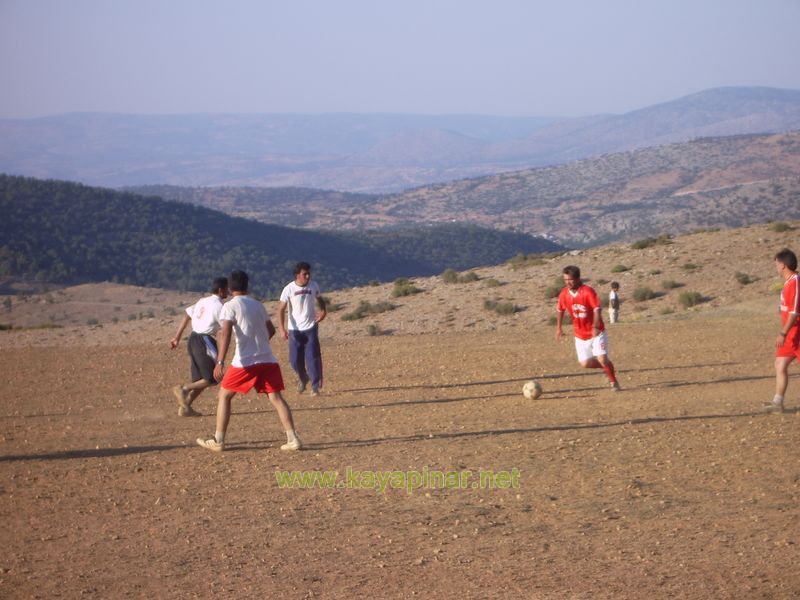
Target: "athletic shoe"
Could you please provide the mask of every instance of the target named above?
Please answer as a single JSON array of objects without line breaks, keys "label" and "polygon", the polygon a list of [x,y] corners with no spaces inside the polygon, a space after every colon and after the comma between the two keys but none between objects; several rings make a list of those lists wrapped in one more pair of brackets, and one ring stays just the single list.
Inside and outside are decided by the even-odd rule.
[{"label": "athletic shoe", "polygon": [[182,414],[183,410],[188,407],[187,400],[187,393],[182,386],[178,385],[172,388],[173,393],[176,398],[179,405],[179,416],[186,416]]},{"label": "athletic shoe", "polygon": [[302,380],[301,379],[298,383],[297,388],[297,392],[301,394],[306,390],[307,382]]},{"label": "athletic shoe", "polygon": [[280,448],[285,451],[291,451],[298,450],[302,449],[302,444],[296,435],[294,441],[283,444]]},{"label": "athletic shoe", "polygon": [[778,403],[773,402],[765,403],[762,408],[762,412],[771,413],[775,412],[782,413],[784,412],[784,405],[782,401]]},{"label": "athletic shoe", "polygon": [[312,386],[311,396],[318,396],[320,393],[319,388],[316,386]]},{"label": "athletic shoe", "polygon": [[224,443],[217,442],[214,435],[204,438],[197,438],[196,441],[198,445],[202,447],[210,450],[216,452],[222,452],[224,449]]},{"label": "athletic shoe", "polygon": [[621,391],[621,387],[619,383],[616,381],[615,381],[611,383],[611,387],[613,391],[617,392]]},{"label": "athletic shoe", "polygon": [[179,407],[178,415],[182,417],[195,417],[202,416],[202,414],[194,409],[189,405]]}]

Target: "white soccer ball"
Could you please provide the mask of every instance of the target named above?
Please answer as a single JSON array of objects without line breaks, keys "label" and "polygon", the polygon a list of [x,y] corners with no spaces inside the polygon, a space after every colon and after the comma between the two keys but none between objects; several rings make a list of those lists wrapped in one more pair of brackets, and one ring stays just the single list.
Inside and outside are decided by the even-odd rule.
[{"label": "white soccer ball", "polygon": [[523,387],[522,392],[525,398],[530,399],[536,399],[541,396],[542,392],[542,386],[537,382],[532,380],[525,383]]}]

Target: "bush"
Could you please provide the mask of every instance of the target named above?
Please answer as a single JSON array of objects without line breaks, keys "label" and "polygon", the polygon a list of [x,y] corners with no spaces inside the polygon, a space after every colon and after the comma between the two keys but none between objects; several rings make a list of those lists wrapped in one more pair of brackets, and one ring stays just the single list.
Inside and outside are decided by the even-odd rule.
[{"label": "bush", "polygon": [[790,231],[794,229],[792,226],[785,222],[777,222],[770,225],[769,229],[774,232],[781,233],[788,231]]},{"label": "bush", "polygon": [[500,281],[494,278],[490,278],[486,280],[485,281],[485,285],[490,288],[499,287],[503,285]]},{"label": "bush", "polygon": [[661,308],[660,314],[663,315],[667,315],[672,314],[674,313],[674,309],[671,307],[666,307],[662,309]]},{"label": "bush", "polygon": [[667,245],[672,243],[672,236],[668,234],[663,234],[657,237],[649,237],[633,242],[630,247],[633,249],[642,249],[657,245]]},{"label": "bush", "polygon": [[395,309],[396,306],[386,301],[382,301],[375,304],[362,300],[359,304],[353,311],[342,316],[342,321],[349,321],[358,320],[370,315],[378,314],[384,312]]},{"label": "bush", "polygon": [[495,300],[487,299],[484,302],[484,308],[488,310],[492,310],[498,314],[503,315],[508,315],[516,313],[520,308],[510,302],[499,302]]},{"label": "bush", "polygon": [[383,331],[378,326],[374,324],[371,324],[367,326],[367,334],[370,336],[375,336],[382,335]]},{"label": "bush", "polygon": [[442,273],[441,277],[445,283],[470,283],[479,280],[479,276],[475,272],[471,271],[468,272],[463,275],[459,275],[454,269],[448,268]]},{"label": "bush", "polygon": [[647,272],[648,275],[653,276],[661,274],[663,272],[659,269],[652,269]]},{"label": "bush", "polygon": [[323,295],[321,298],[324,303],[326,307],[326,311],[330,313],[337,312],[341,309],[343,305],[341,304],[334,303],[330,298]]},{"label": "bush", "polygon": [[680,294],[678,299],[681,305],[687,308],[695,306],[705,301],[704,297],[698,292],[691,292],[687,291]]},{"label": "bush", "polygon": [[682,287],[683,284],[675,281],[673,280],[666,280],[662,281],[661,285],[663,289],[673,289],[677,288]]},{"label": "bush", "polygon": [[747,273],[737,272],[735,274],[735,278],[737,282],[743,285],[748,285],[756,280],[750,277]]},{"label": "bush", "polygon": [[95,318],[91,318],[87,320],[87,325],[96,325],[98,324],[98,320]]},{"label": "bush", "polygon": [[507,263],[513,269],[525,268],[533,266],[540,266],[546,264],[545,256],[554,256],[549,254],[542,255],[532,254],[526,255],[522,253],[519,253],[507,261]]},{"label": "bush", "polygon": [[692,263],[685,263],[682,267],[683,269],[688,270],[696,270],[701,268],[700,266]]},{"label": "bush", "polygon": [[618,265],[613,266],[610,271],[613,273],[616,273],[628,271],[630,267],[620,264],[616,264]]},{"label": "bush", "polygon": [[635,301],[640,302],[646,301],[651,299],[655,297],[653,290],[648,287],[637,287],[633,292],[633,297]]},{"label": "bush", "polygon": [[398,278],[394,283],[394,287],[391,293],[391,297],[402,297],[416,294],[422,292],[423,290],[415,286],[411,281],[406,278]]}]

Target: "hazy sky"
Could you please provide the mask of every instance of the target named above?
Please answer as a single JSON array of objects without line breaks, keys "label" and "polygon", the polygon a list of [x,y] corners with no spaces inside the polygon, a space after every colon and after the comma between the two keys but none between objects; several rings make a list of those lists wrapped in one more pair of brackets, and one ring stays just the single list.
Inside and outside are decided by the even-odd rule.
[{"label": "hazy sky", "polygon": [[800,89],[800,0],[239,0],[0,0],[0,117],[32,117],[78,111],[149,113],[246,112],[261,113],[389,112],[438,114],[461,113],[531,116],[577,116],[605,112],[620,113],[718,86],[753,85]]}]

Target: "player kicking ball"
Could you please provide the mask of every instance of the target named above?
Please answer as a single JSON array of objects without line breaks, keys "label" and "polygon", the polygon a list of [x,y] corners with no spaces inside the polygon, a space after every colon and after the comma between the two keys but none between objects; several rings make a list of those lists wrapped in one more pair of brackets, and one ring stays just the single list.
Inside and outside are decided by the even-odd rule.
[{"label": "player kicking ball", "polygon": [[[287,437],[287,443],[281,446],[281,450],[299,450],[302,446],[296,434],[291,410],[281,394],[284,387],[280,367],[271,349],[269,341],[276,331],[263,304],[247,295],[249,279],[244,271],[233,271],[229,278],[229,290],[234,298],[223,306],[220,316],[222,326],[219,344],[217,364],[214,371],[215,379],[220,380],[215,435],[196,439],[199,446],[217,452],[224,451],[225,436],[231,412],[231,402],[236,393],[245,394],[253,388],[260,394],[267,394],[271,403],[276,410]],[[231,341],[232,331],[236,337],[236,350],[230,368],[223,374],[225,357]]]},{"label": "player kicking ball", "polygon": [[565,286],[560,293],[557,302],[557,313],[555,339],[559,342],[563,336],[562,324],[565,311],[568,311],[572,319],[577,356],[581,365],[586,368],[602,368],[606,374],[613,390],[618,392],[621,388],[616,378],[614,366],[608,356],[608,341],[601,313],[601,305],[597,294],[594,289],[582,282],[580,270],[577,266],[569,265],[562,270]]}]

